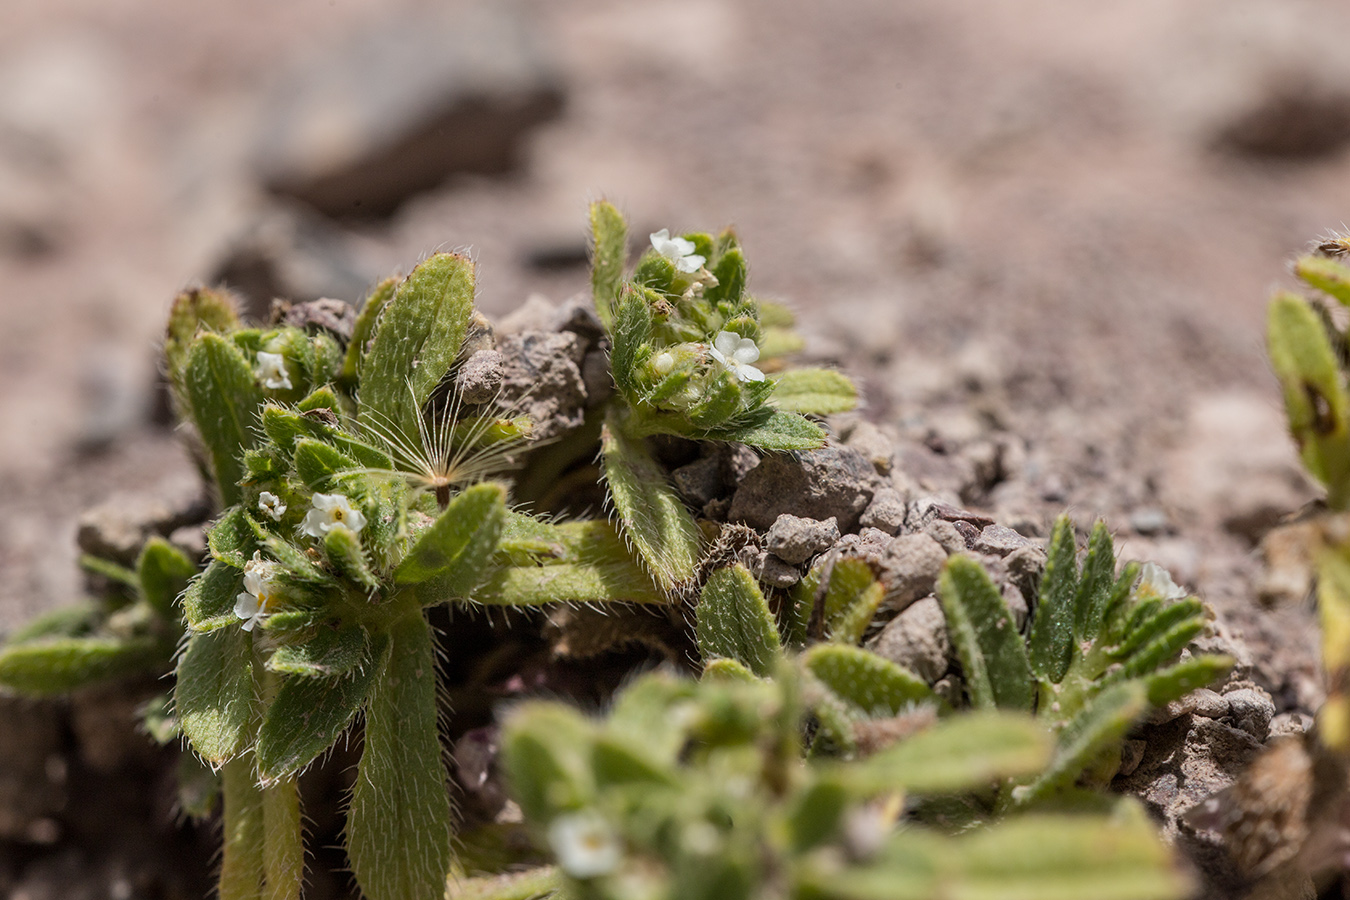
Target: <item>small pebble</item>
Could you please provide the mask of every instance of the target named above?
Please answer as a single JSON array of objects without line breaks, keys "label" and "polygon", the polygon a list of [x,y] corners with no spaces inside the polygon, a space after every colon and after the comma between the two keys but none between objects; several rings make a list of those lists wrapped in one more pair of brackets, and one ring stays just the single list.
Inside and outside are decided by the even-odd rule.
[{"label": "small pebble", "polygon": [[832,516],[822,521],[784,513],[777,517],[768,531],[766,538],[767,549],[780,560],[795,565],[803,563],[811,557],[827,549],[840,539],[840,531],[836,518]]}]

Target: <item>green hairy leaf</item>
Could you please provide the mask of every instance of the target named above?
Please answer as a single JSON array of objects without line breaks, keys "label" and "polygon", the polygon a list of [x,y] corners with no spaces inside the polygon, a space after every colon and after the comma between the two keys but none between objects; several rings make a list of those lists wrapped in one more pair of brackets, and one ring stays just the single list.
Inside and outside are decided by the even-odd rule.
[{"label": "green hairy leaf", "polygon": [[[313,677],[313,671],[282,679],[281,685],[262,722],[257,741],[257,757],[260,776],[267,780],[287,777],[301,770],[332,745],[348,727],[364,704],[377,678],[386,668],[389,640],[381,636],[361,646],[357,665],[347,667],[345,674],[328,677]],[[334,648],[329,655],[338,656],[345,648]],[[268,666],[282,671],[280,666]],[[313,668],[322,664],[321,658]]]},{"label": "green hairy leaf", "polygon": [[910,671],[871,652],[848,646],[820,644],[802,654],[802,661],[806,670],[856,713],[860,717],[886,717],[896,715],[913,705],[921,703],[936,703],[937,699],[925,682]]},{"label": "green hairy leaf", "polygon": [[393,297],[400,281],[397,277],[390,277],[379,283],[365,300],[361,307],[357,317],[344,359],[339,379],[344,385],[351,386],[355,385],[363,363],[368,343],[373,333],[384,308]]},{"label": "green hairy leaf", "polygon": [[147,637],[121,639],[88,637],[54,637],[0,647],[0,686],[31,695],[44,696],[66,693],[76,689],[145,670],[153,670],[171,657],[172,646],[159,639]]},{"label": "green hairy leaf", "polygon": [[505,517],[505,492],[498,484],[485,483],[468,488],[454,499],[431,526],[424,531],[394,572],[394,581],[399,584],[416,584],[436,579],[445,596],[467,597],[486,572],[503,529]]},{"label": "green hairy leaf", "polygon": [[152,537],[143,547],[137,562],[137,573],[142,596],[159,615],[169,619],[178,617],[174,607],[177,599],[197,571],[197,567],[184,553],[162,538]]},{"label": "green hairy leaf", "polygon": [[1350,305],[1350,269],[1342,263],[1324,256],[1309,255],[1299,258],[1294,265],[1295,274],[1313,287],[1333,297],[1344,305]]},{"label": "green hairy leaf", "polygon": [[265,398],[251,367],[241,352],[227,339],[212,333],[205,333],[198,337],[188,351],[185,373],[185,392],[192,411],[193,421],[209,456],[222,502],[228,506],[238,502],[240,494],[238,485],[243,476],[242,457],[244,450],[254,447],[258,410]]},{"label": "green hairy leaf", "polygon": [[627,228],[623,217],[613,205],[603,200],[592,204],[590,208],[592,273],[591,277],[593,300],[596,312],[603,326],[610,330],[614,318],[613,307],[617,303],[622,284],[627,257]]},{"label": "green hairy leaf", "polygon": [[713,573],[704,588],[697,609],[696,633],[700,652],[704,658],[725,657],[742,663],[756,675],[768,675],[780,650],[780,642],[775,620],[754,578],[744,566],[739,563]]},{"label": "green hairy leaf", "polygon": [[1344,509],[1350,502],[1350,428],[1347,424],[1347,395],[1335,354],[1321,319],[1305,299],[1292,294],[1279,292],[1271,303],[1268,314],[1268,349],[1271,365],[1282,387],[1290,428],[1307,471],[1329,488],[1328,503],[1334,509]]},{"label": "green hairy leaf", "polygon": [[394,430],[400,439],[415,447],[419,442],[419,423],[423,408],[437,384],[457,359],[472,313],[474,290],[474,267],[472,261],[461,255],[441,253],[424,260],[398,287],[381,314],[361,370],[359,419],[364,430]]},{"label": "green hairy leaf", "polygon": [[1030,710],[1036,696],[1025,646],[1010,612],[987,574],[979,564],[963,556],[955,556],[949,559],[939,580],[938,595],[946,616],[952,641],[960,659],[971,703],[978,709],[1000,708],[1018,710]]},{"label": "green hairy leaf", "polygon": [[243,572],[219,561],[212,561],[201,575],[189,584],[183,598],[183,612],[189,629],[194,632],[205,632],[229,626],[238,625],[240,621],[233,611],[238,594],[243,591]]},{"label": "green hairy leaf", "polygon": [[824,599],[824,617],[827,634],[832,641],[849,644],[857,643],[862,637],[885,595],[885,587],[877,580],[868,563],[857,559],[839,559],[829,568],[829,578]]},{"label": "green hairy leaf", "polygon": [[602,432],[602,453],[605,475],[614,507],[618,513],[622,529],[661,587],[669,591],[693,577],[700,554],[698,529],[692,517],[666,480],[665,472],[653,458],[641,440],[625,434],[621,423],[611,414]]},{"label": "green hairy leaf", "polygon": [[191,635],[178,663],[176,673],[175,704],[182,729],[195,751],[210,763],[221,763],[240,753],[252,737],[253,697],[252,635],[239,628],[225,628]]},{"label": "green hairy leaf", "polygon": [[857,405],[857,391],[851,381],[840,373],[825,369],[792,369],[774,379],[773,405],[782,411],[806,414],[824,415],[852,410]]},{"label": "green hairy leaf", "polygon": [[1052,751],[1052,739],[1043,727],[1027,716],[991,711],[954,717],[876,753],[863,762],[839,771],[838,775],[855,791],[866,794],[879,793],[900,789],[920,794],[945,794],[983,788],[1002,778],[1034,775],[1049,762]]},{"label": "green hairy leaf", "polygon": [[1138,681],[1127,681],[1100,692],[1089,704],[1060,734],[1054,756],[1048,768],[1027,786],[1016,789],[1012,795],[1016,804],[1025,805],[1067,787],[1105,750],[1119,743],[1129,729],[1148,707],[1147,688]]},{"label": "green hairy leaf", "polygon": [[1027,644],[1029,661],[1033,672],[1046,682],[1059,683],[1067,670],[1071,657],[1075,616],[1074,603],[1078,585],[1078,576],[1073,523],[1066,517],[1060,517],[1055,524],[1048,550],[1046,566]]}]

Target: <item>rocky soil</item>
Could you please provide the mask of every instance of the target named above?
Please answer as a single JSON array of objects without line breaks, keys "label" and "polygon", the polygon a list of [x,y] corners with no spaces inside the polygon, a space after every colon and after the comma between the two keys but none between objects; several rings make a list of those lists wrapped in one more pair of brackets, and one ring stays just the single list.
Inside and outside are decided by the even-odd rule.
[{"label": "rocky soil", "polygon": [[[509,380],[556,360],[574,410],[597,386],[591,336],[563,304],[585,284],[584,203],[597,195],[618,201],[641,231],[736,225],[753,266],[752,288],[800,311],[812,359],[841,366],[864,387],[864,410],[835,423],[838,442],[794,467],[735,454],[668,460],[690,505],[758,529],[747,551],[766,577],[788,584],[809,556],[831,546],[881,560],[894,572],[896,617],[871,641],[942,678],[945,650],[932,626],[931,570],[960,546],[990,559],[1015,599],[1053,516],[1067,510],[1081,527],[1104,515],[1126,557],[1155,559],[1217,610],[1216,640],[1241,655],[1235,679],[1148,726],[1127,786],[1172,813],[1230,779],[1269,734],[1300,730],[1321,696],[1309,609],[1296,598],[1270,609],[1258,601],[1256,545],[1275,523],[1316,496],[1297,468],[1260,346],[1264,303],[1290,254],[1346,218],[1350,202],[1350,65],[1340,47],[1350,10],[1333,0],[1102,4],[851,0],[841,4],[715,0],[662,5],[592,0],[481,5],[345,0],[179,6],[156,0],[0,5],[0,468],[0,632],[81,594],[77,539],[133,542],[149,528],[188,541],[200,506],[195,473],[167,423],[152,347],[170,298],[185,283],[225,278],[264,315],[273,296],[358,298],[372,281],[435,248],[471,246],[481,268],[480,301],[520,353],[501,362]],[[143,789],[167,763],[130,739],[92,751],[107,698],[52,705],[8,701],[0,755],[0,891],[15,897],[199,897],[213,836],[170,830],[165,794]],[[585,629],[555,621],[553,646],[570,646]],[[810,504],[781,503],[784,479]],[[670,641],[670,628],[652,623],[652,645]]]}]

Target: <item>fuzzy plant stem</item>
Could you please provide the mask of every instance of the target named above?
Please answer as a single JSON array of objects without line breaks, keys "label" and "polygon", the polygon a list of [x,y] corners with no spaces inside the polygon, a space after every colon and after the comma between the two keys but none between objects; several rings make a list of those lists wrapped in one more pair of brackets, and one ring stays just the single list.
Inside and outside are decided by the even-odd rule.
[{"label": "fuzzy plant stem", "polygon": [[252,762],[250,758],[235,758],[222,766],[223,820],[223,857],[219,883],[219,900],[262,900],[261,874],[264,870],[264,808],[263,793],[255,781]]},{"label": "fuzzy plant stem", "polygon": [[454,862],[451,846],[452,814],[441,756],[436,699],[436,667],[432,633],[418,606],[413,607],[388,629],[392,645],[388,663],[378,679],[366,711],[365,739],[348,817],[348,850],[356,880],[367,900],[442,900]]},{"label": "fuzzy plant stem", "polygon": [[303,881],[303,848],[298,785],[297,777],[291,776],[263,788],[263,858],[265,877],[264,900],[299,900]]},{"label": "fuzzy plant stem", "polygon": [[[261,788],[262,818],[262,855],[264,888],[261,896],[266,900],[300,900],[303,881],[304,851],[297,775],[290,775],[267,784]],[[257,665],[254,672],[261,672],[262,690],[270,706],[281,686],[281,676]]]}]

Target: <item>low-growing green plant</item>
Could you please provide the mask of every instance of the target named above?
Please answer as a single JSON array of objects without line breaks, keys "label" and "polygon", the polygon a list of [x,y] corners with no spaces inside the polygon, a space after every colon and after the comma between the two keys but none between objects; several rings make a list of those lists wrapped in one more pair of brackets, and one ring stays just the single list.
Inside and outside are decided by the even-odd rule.
[{"label": "low-growing green plant", "polygon": [[[1145,712],[1215,681],[1233,666],[1231,658],[1200,654],[1177,662],[1184,648],[1206,628],[1203,604],[1179,591],[1162,570],[1150,565],[1145,578],[1132,563],[1117,574],[1112,539],[1103,522],[1096,525],[1080,570],[1072,523],[1065,516],[1056,523],[1028,634],[1023,634],[996,586],[978,562],[960,555],[950,558],[940,579],[938,593],[961,668],[965,698],[973,708],[1033,713],[1056,738],[1055,752],[1042,771],[1008,783],[997,805],[1022,807],[1084,784],[1105,785],[1119,768],[1122,739]],[[803,645],[815,620],[823,638],[802,652],[809,706],[827,748],[847,753],[857,750],[861,737],[877,734],[876,723],[896,716],[916,702],[945,707],[921,678],[903,667],[856,647],[885,594],[867,563],[855,559],[825,560],[794,590],[787,627],[790,644]],[[781,654],[780,624],[750,573],[739,565],[715,573],[705,586],[697,612],[698,643],[705,657],[732,660],[754,675],[769,675]]]},{"label": "low-growing green plant", "polygon": [[1027,636],[1021,635],[1002,596],[977,562],[959,555],[949,561],[939,583],[939,595],[962,669],[967,697],[973,707],[1031,711],[1057,735],[1055,752],[1047,769],[1011,788],[1005,801],[1021,807],[1084,781],[1104,785],[1119,769],[1121,743],[1127,732],[1150,707],[1160,707],[1225,675],[1234,664],[1230,657],[1202,653],[1177,662],[1184,648],[1207,627],[1204,605],[1175,586],[1165,571],[1149,563],[1143,569],[1128,563],[1118,575],[1112,539],[1103,521],[1095,524],[1080,571],[1072,522],[1062,516],[1055,525],[1048,548],[1047,561]]},{"label": "low-growing green plant", "polygon": [[[785,368],[782,358],[801,346],[786,310],[748,295],[746,262],[734,235],[656,233],[629,274],[627,225],[611,205],[592,206],[594,304],[609,345],[613,394],[587,411],[587,423],[548,447],[530,443],[535,424],[498,401],[467,400],[457,378],[491,327],[473,312],[474,264],[459,254],[438,254],[372,290],[347,341],[325,330],[242,323],[225,293],[190,290],[173,304],[164,346],[168,380],[200,465],[220,504],[200,562],[157,537],[146,544],[134,571],[103,560],[86,561],[113,586],[98,602],[37,621],[0,648],[0,686],[43,695],[134,673],[173,674],[172,700],[150,704],[146,720],[161,741],[180,735],[218,775],[223,803],[222,900],[299,898],[305,849],[297,776],[358,726],[363,737],[344,837],[354,879],[369,900],[429,900],[443,896],[449,874],[461,896],[675,896],[924,897],[950,890],[980,897],[1006,883],[1039,895],[1175,896],[1181,883],[1134,811],[1085,820],[1024,819],[958,838],[900,825],[903,798],[970,797],[981,819],[1111,773],[1120,738],[1148,703],[1162,704],[1224,670],[1217,657],[1167,665],[1203,625],[1199,602],[1174,599],[1128,568],[1117,578],[1109,535],[1098,526],[1080,574],[1070,526],[1058,524],[1029,636],[1023,636],[979,565],[959,558],[948,564],[941,593],[974,714],[956,712],[916,675],[859,647],[885,596],[868,563],[829,555],[793,591],[766,591],[679,499],[653,449],[656,439],[739,442],[769,453],[811,450],[827,439],[815,416],[852,408],[857,392],[838,372]],[[650,676],[628,689],[603,725],[549,703],[523,706],[507,733],[506,763],[527,823],[563,869],[504,882],[461,880],[441,732],[441,662],[426,610],[444,604],[523,608],[554,604],[645,604],[692,616],[705,682]],[[505,464],[524,461],[517,484],[528,498],[572,463],[597,456],[614,519],[545,520],[514,508]],[[184,772],[186,797],[208,795],[199,769]],[[502,852],[498,870],[530,857]],[[1020,853],[1018,865],[993,860],[1002,851]],[[1063,839],[1058,858],[1035,849]],[[1116,850],[1093,855],[1098,838]]]},{"label": "low-growing green plant", "polygon": [[557,895],[578,898],[713,900],[784,897],[842,900],[925,900],[932,897],[1157,898],[1185,896],[1188,886],[1135,803],[1120,801],[1108,815],[1028,816],[957,836],[917,826],[904,813],[909,800],[986,789],[995,779],[1030,776],[1045,765],[1052,751],[1047,733],[1027,716],[993,711],[957,715],[862,759],[850,762],[802,760],[801,678],[792,663],[781,662],[768,680],[710,675],[698,683],[654,673],[636,681],[618,697],[606,718],[596,722],[558,703],[526,703],[512,713],[503,736],[504,765],[523,812],[557,868],[461,884],[462,896],[493,898]]},{"label": "low-growing green plant", "polygon": [[592,205],[593,261],[592,286],[596,311],[611,341],[611,370],[617,390],[603,421],[601,452],[610,497],[624,532],[659,584],[668,589],[692,585],[700,558],[699,530],[644,441],[654,435],[737,442],[765,450],[804,450],[823,446],[826,432],[803,415],[834,413],[852,408],[857,401],[853,385],[839,373],[822,369],[795,369],[774,375],[783,354],[796,348],[784,310],[758,301],[746,292],[747,267],[734,233],[670,235],[665,231],[650,235],[651,246],[640,258],[630,280],[624,280],[628,237],[624,219],[612,205],[603,202]]}]

